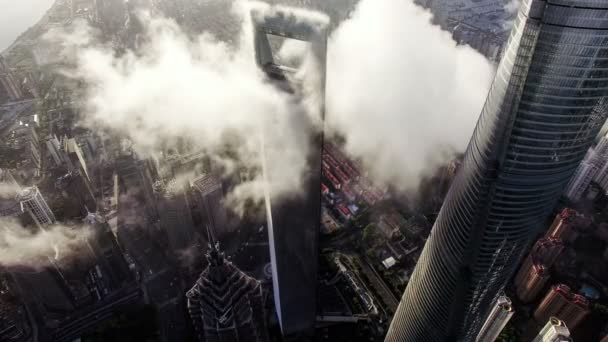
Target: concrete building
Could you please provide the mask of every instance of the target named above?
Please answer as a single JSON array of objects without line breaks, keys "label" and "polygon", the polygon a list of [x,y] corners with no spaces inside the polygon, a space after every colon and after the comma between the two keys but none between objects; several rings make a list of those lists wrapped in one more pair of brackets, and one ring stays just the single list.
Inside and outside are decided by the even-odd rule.
[{"label": "concrete building", "polygon": [[551,317],[546,324],[539,333],[531,342],[572,342],[569,330],[564,322],[555,317]]},{"label": "concrete building", "polygon": [[55,223],[56,221],[55,217],[44,198],[37,187],[34,186],[23,190],[19,195],[19,200],[21,204],[22,212],[28,212],[39,228],[43,229]]},{"label": "concrete building", "polygon": [[23,98],[24,96],[18,83],[17,79],[10,69],[8,65],[2,56],[0,56],[0,103],[1,103],[7,100],[10,101],[17,101]]},{"label": "concrete building", "polygon": [[22,212],[17,198],[20,192],[20,187],[15,179],[9,170],[0,169],[0,186],[2,190],[0,193],[0,217],[14,217],[19,216]]},{"label": "concrete building", "polygon": [[90,212],[95,212],[97,208],[97,201],[94,194],[93,188],[88,178],[79,170],[73,170],[58,178],[55,183],[55,187],[61,194],[65,203],[64,208],[65,214],[69,217],[78,217],[83,218]]},{"label": "concrete building", "polygon": [[103,285],[108,291],[102,297],[115,290],[120,290],[126,284],[134,280],[134,278],[124,254],[111,230],[111,227],[103,217],[94,213],[89,213],[83,221],[93,228],[93,232],[90,236],[87,242],[103,274]]},{"label": "concrete building", "polygon": [[552,317],[556,317],[565,322],[568,327],[573,330],[577,327],[590,312],[588,299],[581,295],[572,293],[569,287],[563,284],[559,284],[552,287],[534,312],[534,317],[537,322],[541,323],[547,321]]},{"label": "concrete building", "polygon": [[478,342],[494,342],[506,325],[513,315],[514,312],[511,301],[508,297],[503,295],[498,298],[480,331],[480,332],[475,341]]},{"label": "concrete building", "polygon": [[34,126],[34,125],[19,120],[19,124],[12,128],[6,138],[6,146],[13,150],[15,154],[14,160],[15,162],[14,168],[29,174],[32,176],[38,176],[41,168],[41,155],[39,139]]},{"label": "concrete building", "polygon": [[268,341],[262,286],[258,280],[248,276],[227,260],[219,249],[219,245],[214,242],[210,235],[210,246],[207,254],[208,266],[201,274],[195,285],[186,293],[188,310],[199,341],[204,342],[264,342]]},{"label": "concrete building", "polygon": [[575,202],[580,200],[598,171],[598,165],[595,151],[591,148],[584,159],[576,170],[575,173],[568,184],[565,191],[565,195],[570,201]]},{"label": "concrete building", "polygon": [[203,214],[206,219],[206,225],[212,228],[213,232],[219,237],[222,237],[231,232],[237,227],[231,227],[228,223],[228,215],[223,203],[224,197],[223,189],[221,181],[217,176],[210,174],[206,174],[196,179],[191,183],[195,191],[195,198],[198,203],[199,208],[203,210]]},{"label": "concrete building", "polygon": [[65,156],[62,146],[59,140],[56,135],[52,135],[47,137],[45,143],[49,154],[56,167],[65,165],[67,156]]},{"label": "concrete building", "polygon": [[505,283],[510,279],[531,242],[541,230],[544,222],[557,203],[564,189],[599,132],[608,114],[606,103],[608,84],[594,75],[604,75],[608,60],[602,56],[607,52],[602,28],[608,28],[608,2],[589,0],[524,0],[517,14],[505,52],[464,158],[463,163],[453,182],[391,324],[386,342],[409,341],[425,342],[474,340]]},{"label": "concrete building", "polygon": [[189,201],[187,196],[185,187],[175,183],[173,180],[165,187],[163,192],[159,194],[158,202],[161,227],[165,232],[168,239],[169,247],[176,256],[195,244],[195,236],[194,225]]},{"label": "concrete building", "polygon": [[602,136],[601,138],[595,147],[589,149],[585,157],[575,172],[568,185],[564,194],[570,201],[575,202],[581,199],[592,181],[598,183],[606,192],[608,189],[608,136]]},{"label": "concrete building", "polygon": [[[273,192],[272,186],[266,186],[265,197],[271,261],[272,267],[274,301],[282,334],[294,338],[310,337],[314,332],[317,309],[318,236],[320,229],[321,204],[322,134],[318,129],[319,125],[304,113],[306,109],[323,121],[325,109],[325,87],[328,17],[320,13],[310,12],[305,16],[300,17],[293,13],[302,13],[302,10],[292,12],[269,6],[254,7],[251,13],[254,27],[254,42],[256,63],[273,85],[282,90],[288,95],[292,95],[294,104],[298,104],[302,88],[296,77],[297,65],[283,65],[283,61],[272,52],[278,41],[294,40],[304,42],[309,53],[316,59],[320,77],[316,78],[310,88],[317,99],[318,107],[288,111],[285,119],[297,123],[299,130],[308,136],[310,145],[307,163],[309,170],[302,178],[301,195],[288,198]],[[284,157],[268,143],[276,132],[276,127],[270,125],[263,128],[261,150],[263,161],[263,173],[266,183],[271,185],[278,176],[279,169],[274,169],[270,166]]]}]

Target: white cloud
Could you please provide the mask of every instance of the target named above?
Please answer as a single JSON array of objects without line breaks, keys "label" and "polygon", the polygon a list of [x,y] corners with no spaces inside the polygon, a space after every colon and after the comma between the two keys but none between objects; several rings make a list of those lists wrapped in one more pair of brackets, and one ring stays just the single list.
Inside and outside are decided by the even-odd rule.
[{"label": "white cloud", "polygon": [[76,227],[69,227],[61,225],[55,225],[49,228],[44,231],[38,230],[34,232],[21,226],[15,219],[0,218],[0,265],[5,267],[20,266],[40,267],[48,264],[49,258],[54,259],[68,260],[74,257],[77,250],[84,245],[91,232],[89,228],[80,226]]},{"label": "white cloud", "polygon": [[515,14],[519,9],[521,6],[521,0],[507,0],[507,2],[504,7],[507,12],[511,14]]},{"label": "white cloud", "polygon": [[[135,150],[144,156],[156,154],[161,146],[184,138],[199,148],[203,148],[211,154],[212,159],[230,167],[234,162],[221,153],[227,144],[233,147],[233,157],[243,164],[259,167],[260,135],[263,129],[270,133],[266,138],[273,173],[270,182],[274,192],[280,194],[294,194],[300,189],[301,173],[306,172],[307,136],[300,130],[300,118],[310,116],[311,121],[317,113],[307,112],[295,98],[279,90],[267,82],[255,63],[253,52],[253,41],[250,30],[244,30],[238,47],[229,46],[206,33],[194,38],[189,37],[171,20],[142,13],[141,19],[146,31],[145,44],[136,52],[130,51],[118,56],[112,49],[77,34],[74,42],[77,49],[67,49],[76,52],[75,69],[70,71],[71,75],[85,82],[87,86],[84,125],[97,129],[104,127],[126,134],[133,142]],[[235,193],[261,200],[260,179],[253,179],[250,184],[244,184]],[[71,41],[72,35],[67,33],[62,36],[63,41]],[[244,28],[252,26],[244,20]]]},{"label": "white cloud", "polygon": [[350,20],[344,22],[331,39],[328,60],[328,125],[345,138],[348,152],[362,160],[375,179],[405,190],[415,190],[424,172],[446,160],[446,154],[464,151],[471,135],[489,89],[494,72],[493,66],[480,54],[468,46],[457,46],[450,34],[431,24],[431,14],[409,1],[375,0],[363,0]]}]

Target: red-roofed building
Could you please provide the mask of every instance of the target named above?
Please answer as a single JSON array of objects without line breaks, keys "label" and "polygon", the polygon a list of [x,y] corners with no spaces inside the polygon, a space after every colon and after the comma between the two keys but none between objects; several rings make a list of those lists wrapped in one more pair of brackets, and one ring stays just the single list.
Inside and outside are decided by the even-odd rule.
[{"label": "red-roofed building", "polygon": [[322,189],[322,193],[323,195],[327,195],[329,193],[329,189],[328,186],[323,183],[321,185]]},{"label": "red-roofed building", "polygon": [[340,214],[345,220],[349,220],[351,217],[352,216],[350,210],[342,203],[338,205],[337,208]]}]

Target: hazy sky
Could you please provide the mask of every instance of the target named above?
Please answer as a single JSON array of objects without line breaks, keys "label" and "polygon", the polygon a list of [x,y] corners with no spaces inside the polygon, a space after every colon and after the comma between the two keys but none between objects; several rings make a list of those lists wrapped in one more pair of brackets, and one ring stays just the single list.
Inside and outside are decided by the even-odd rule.
[{"label": "hazy sky", "polygon": [[5,49],[23,32],[37,22],[51,6],[54,0],[0,0],[0,52]]}]

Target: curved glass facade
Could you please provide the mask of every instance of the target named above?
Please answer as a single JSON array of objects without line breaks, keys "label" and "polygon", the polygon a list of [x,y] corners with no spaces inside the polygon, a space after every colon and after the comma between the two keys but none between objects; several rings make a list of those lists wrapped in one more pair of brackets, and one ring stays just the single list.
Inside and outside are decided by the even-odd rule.
[{"label": "curved glass facade", "polygon": [[386,341],[473,341],[482,324],[488,310],[514,271],[534,236],[538,233],[564,188],[603,124],[608,113],[608,0],[525,0],[519,12],[506,50],[466,153],[463,165],[450,190],[392,322]]}]

